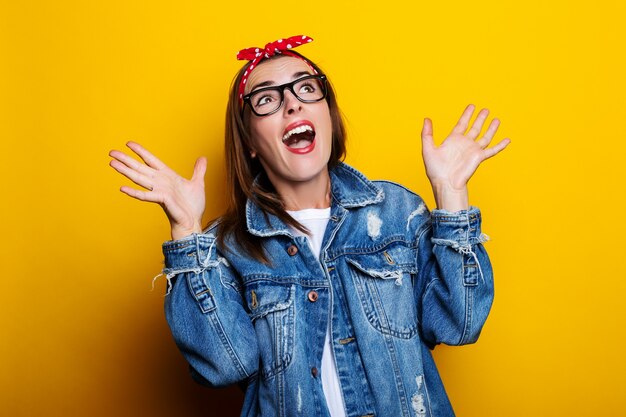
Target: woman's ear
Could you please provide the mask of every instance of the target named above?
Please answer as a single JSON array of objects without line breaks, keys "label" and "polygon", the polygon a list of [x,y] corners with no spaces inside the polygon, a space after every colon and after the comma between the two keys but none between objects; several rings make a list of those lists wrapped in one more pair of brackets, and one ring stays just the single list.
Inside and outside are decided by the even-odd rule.
[{"label": "woman's ear", "polygon": [[250,154],[250,155],[252,159],[256,158],[257,153],[256,152],[255,150],[251,149],[249,150]]}]

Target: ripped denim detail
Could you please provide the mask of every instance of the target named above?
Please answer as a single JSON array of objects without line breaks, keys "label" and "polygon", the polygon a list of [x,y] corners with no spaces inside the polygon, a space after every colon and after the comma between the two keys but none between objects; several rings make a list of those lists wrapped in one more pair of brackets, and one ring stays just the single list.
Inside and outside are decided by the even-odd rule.
[{"label": "ripped denim detail", "polygon": [[427,414],[427,410],[425,405],[423,389],[422,390],[423,382],[423,375],[418,375],[415,380],[417,387],[417,391],[411,398],[411,404],[414,411],[417,417],[425,417]]},{"label": "ripped denim detail", "polygon": [[481,279],[483,283],[485,282],[481,266],[477,256],[473,249],[473,245],[486,242],[491,238],[483,232],[478,237],[474,238],[475,237],[469,238],[468,242],[462,244],[455,240],[447,239],[431,238],[431,242],[435,245],[448,246],[460,253],[464,255],[471,255],[474,259],[478,267]]},{"label": "ripped denim detail", "polygon": [[366,272],[372,276],[372,277],[376,277],[384,279],[395,279],[395,285],[401,286],[403,282],[403,271],[399,270],[393,271],[385,271],[367,270]]},{"label": "ripped denim detail", "polygon": [[[221,263],[228,267],[229,265],[226,259],[218,255],[216,260],[211,260],[211,253],[216,244],[214,239],[209,247],[205,259],[199,260],[199,264],[200,265],[188,268],[165,268],[157,275],[152,280],[152,286],[151,291],[153,291],[157,279],[162,276],[165,276],[167,283],[167,289],[165,296],[170,295],[172,288],[172,283],[171,281],[176,275],[188,272],[192,272],[198,274],[200,274],[207,269],[215,268]],[[194,254],[197,257],[200,251],[197,240],[196,243],[197,248]]]},{"label": "ripped denim detail", "polygon": [[421,203],[416,210],[413,211],[409,216],[407,220],[406,229],[408,231],[409,231],[411,222],[414,218],[418,216],[424,214],[422,213],[427,212],[427,208],[424,203]]}]

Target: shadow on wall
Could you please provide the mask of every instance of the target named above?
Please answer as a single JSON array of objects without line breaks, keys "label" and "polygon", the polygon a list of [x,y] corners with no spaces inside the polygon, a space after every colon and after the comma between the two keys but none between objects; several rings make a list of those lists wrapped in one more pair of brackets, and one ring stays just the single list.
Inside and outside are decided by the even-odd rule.
[{"label": "shadow on wall", "polygon": [[244,394],[238,386],[216,389],[206,388],[194,382],[189,372],[187,363],[175,345],[163,314],[163,297],[160,288],[148,295],[149,303],[134,307],[135,312],[127,312],[126,318],[118,318],[116,322],[127,327],[121,330],[127,336],[116,345],[123,350],[116,355],[122,361],[124,380],[116,383],[116,393],[112,396],[118,398],[117,405],[106,404],[110,412],[104,415],[129,416],[143,415],[155,417],[175,416],[198,417],[240,417]]},{"label": "shadow on wall", "polygon": [[155,371],[155,377],[150,380],[160,380],[158,389],[167,391],[166,397],[169,403],[167,407],[175,409],[166,415],[173,416],[200,417],[240,417],[244,394],[242,390],[236,385],[225,388],[215,389],[204,387],[194,382],[189,373],[187,363],[176,348],[170,336],[162,339],[165,345],[169,345],[168,350],[172,350],[171,354],[167,357],[162,358],[160,365]]}]

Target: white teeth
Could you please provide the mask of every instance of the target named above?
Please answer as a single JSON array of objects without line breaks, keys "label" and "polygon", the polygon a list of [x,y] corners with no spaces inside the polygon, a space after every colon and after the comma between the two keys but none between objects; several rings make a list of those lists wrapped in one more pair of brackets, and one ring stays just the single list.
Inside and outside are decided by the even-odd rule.
[{"label": "white teeth", "polygon": [[283,137],[282,140],[284,141],[294,134],[302,133],[306,131],[313,131],[313,128],[309,125],[302,125],[288,131]]}]

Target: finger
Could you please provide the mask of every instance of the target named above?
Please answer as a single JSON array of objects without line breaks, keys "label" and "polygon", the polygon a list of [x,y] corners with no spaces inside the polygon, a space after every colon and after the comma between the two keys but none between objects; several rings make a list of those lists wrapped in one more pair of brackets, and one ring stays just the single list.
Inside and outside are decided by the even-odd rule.
[{"label": "finger", "polygon": [[484,160],[492,157],[506,148],[511,141],[509,138],[505,138],[497,144],[491,148],[485,149],[484,154]]},{"label": "finger", "polygon": [[457,133],[464,134],[467,129],[470,120],[473,114],[475,107],[473,104],[469,104],[465,109],[459,120],[454,128],[453,127],[452,133]]},{"label": "finger", "polygon": [[126,186],[121,186],[120,191],[128,195],[133,198],[143,201],[160,203],[160,199],[159,199],[157,194],[151,192],[139,190]]},{"label": "finger", "polygon": [[132,150],[149,166],[155,169],[160,169],[169,168],[155,156],[139,144],[135,142],[129,141],[126,145]]},{"label": "finger", "polygon": [[144,175],[128,167],[124,164],[116,160],[110,161],[110,166],[118,172],[126,177],[136,184],[145,188],[152,191],[153,187],[150,179]]},{"label": "finger", "polygon": [[491,122],[487,130],[483,136],[483,137],[478,140],[477,142],[483,149],[487,147],[490,143],[498,128],[500,124],[500,120],[496,118],[494,118]]},{"label": "finger", "polygon": [[489,109],[482,109],[478,114],[472,126],[466,135],[473,140],[477,138],[481,131],[483,127],[485,121],[489,113]]},{"label": "finger", "polygon": [[120,151],[113,150],[109,152],[109,156],[122,163],[129,168],[139,172],[147,176],[151,176],[153,169],[140,162],[128,155]]},{"label": "finger", "polygon": [[192,182],[198,180],[203,180],[206,172],[207,164],[207,160],[205,157],[201,157],[196,160],[193,173],[191,180]]},{"label": "finger", "polygon": [[429,118],[425,118],[423,126],[421,133],[422,143],[422,148],[433,148],[434,146],[433,129],[432,122]]}]

